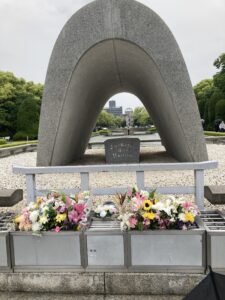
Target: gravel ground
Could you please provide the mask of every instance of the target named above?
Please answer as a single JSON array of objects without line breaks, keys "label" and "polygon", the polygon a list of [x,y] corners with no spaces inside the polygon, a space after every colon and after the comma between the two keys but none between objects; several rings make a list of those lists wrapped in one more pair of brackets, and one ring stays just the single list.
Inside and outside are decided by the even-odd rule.
[{"label": "gravel ground", "polygon": [[[26,195],[25,176],[12,173],[12,165],[35,166],[36,162],[36,152],[30,152],[0,159],[0,189],[13,189],[20,188],[24,189],[24,200],[14,207],[9,209],[18,212],[25,205]],[[193,171],[168,171],[166,172],[147,172],[145,176],[146,185],[154,187],[158,186],[193,185]],[[219,163],[219,168],[214,170],[207,170],[205,173],[205,185],[225,185],[225,145],[208,144],[207,147],[210,160],[217,160]],[[37,175],[37,187],[42,189],[55,190],[62,188],[70,188],[79,187],[80,179],[78,174],[56,174],[52,175]],[[132,186],[135,182],[135,173],[100,173],[98,174],[91,174],[90,179],[90,183],[92,187]],[[142,148],[141,151],[141,162],[174,162],[175,160],[167,155],[163,146],[154,146],[156,147]],[[100,149],[91,149],[86,151],[85,158],[78,164],[93,164],[104,163],[104,150]],[[205,200],[206,207],[212,208],[208,201]],[[217,206],[219,209],[224,207]],[[7,209],[1,209],[2,211]]]}]

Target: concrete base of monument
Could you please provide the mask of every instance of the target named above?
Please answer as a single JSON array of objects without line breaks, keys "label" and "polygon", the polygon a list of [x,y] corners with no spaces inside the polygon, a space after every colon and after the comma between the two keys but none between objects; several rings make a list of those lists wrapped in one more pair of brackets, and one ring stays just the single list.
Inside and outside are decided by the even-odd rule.
[{"label": "concrete base of monument", "polygon": [[[58,299],[61,294],[66,294],[65,298],[61,297],[61,299],[72,299],[70,295],[76,295],[76,299],[128,299],[128,294],[130,299],[135,299],[162,300],[167,299],[176,300],[180,299],[191,291],[199,282],[205,278],[205,275],[199,274],[188,274],[182,273],[178,274],[168,273],[32,273],[28,273],[0,273],[0,300],[8,298],[2,298],[4,293],[7,295],[12,295],[11,299],[35,299],[39,297],[39,299],[53,299],[51,297],[54,293],[54,299]],[[46,297],[40,298],[40,293],[45,294]],[[16,295],[24,295],[20,298]],[[172,297],[170,299],[168,295]]]},{"label": "concrete base of monument", "polygon": [[183,296],[179,296],[167,295],[164,296],[160,295],[153,295],[155,296],[147,295],[134,295],[136,296],[128,295],[77,295],[61,294],[35,293],[1,293],[0,296],[0,300],[10,299],[11,300],[36,300],[34,299],[50,300],[54,299],[55,300],[179,300],[183,299]]}]

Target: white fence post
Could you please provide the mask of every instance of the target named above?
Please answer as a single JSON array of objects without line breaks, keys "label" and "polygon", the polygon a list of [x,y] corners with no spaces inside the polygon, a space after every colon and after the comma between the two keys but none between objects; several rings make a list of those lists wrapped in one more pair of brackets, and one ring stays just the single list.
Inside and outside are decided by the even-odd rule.
[{"label": "white fence post", "polygon": [[80,173],[81,179],[81,190],[84,191],[88,191],[89,189],[89,173],[87,172],[82,172]]},{"label": "white fence post", "polygon": [[195,200],[198,207],[200,211],[204,211],[204,170],[196,170],[194,171],[195,177]]},{"label": "white fence post", "polygon": [[26,174],[26,179],[27,195],[27,200],[28,204],[30,202],[34,202],[36,197],[36,189],[35,174]]},{"label": "white fence post", "polygon": [[144,171],[136,171],[136,179],[137,187],[140,189],[144,189],[145,185],[144,178]]}]

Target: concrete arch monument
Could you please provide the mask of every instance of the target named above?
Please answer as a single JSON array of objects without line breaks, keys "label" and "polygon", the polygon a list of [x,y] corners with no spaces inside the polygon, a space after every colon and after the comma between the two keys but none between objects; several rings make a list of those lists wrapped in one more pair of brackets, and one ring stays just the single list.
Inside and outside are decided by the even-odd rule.
[{"label": "concrete arch monument", "polygon": [[147,7],[133,0],[97,0],[85,6],[72,16],[62,30],[55,44],[49,63],[45,85],[40,118],[37,164],[42,166],[68,164],[81,157],[85,150],[90,136],[98,115],[108,99],[115,94],[121,92],[129,92],[134,94],[140,99],[151,114],[166,149],[171,154],[179,161],[200,161],[207,160],[207,153],[197,105],[187,69],[180,50],[172,34],[167,26],[157,14]]}]

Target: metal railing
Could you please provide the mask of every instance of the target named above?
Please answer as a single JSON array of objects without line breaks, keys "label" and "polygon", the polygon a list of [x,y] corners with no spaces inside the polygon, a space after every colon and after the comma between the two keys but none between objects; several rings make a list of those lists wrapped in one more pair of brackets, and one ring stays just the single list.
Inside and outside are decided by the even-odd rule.
[{"label": "metal railing", "polygon": [[122,193],[127,191],[127,187],[94,188],[90,189],[89,178],[89,173],[108,172],[136,172],[136,183],[138,188],[148,190],[152,190],[153,187],[149,187],[145,186],[145,171],[165,171],[194,170],[194,186],[179,186],[157,187],[156,192],[163,194],[194,194],[196,202],[200,210],[204,210],[204,170],[217,168],[219,162],[213,161],[207,161],[203,162],[179,163],[155,163],[133,164],[124,164],[102,165],[67,166],[39,167],[31,167],[13,166],[13,172],[26,175],[27,200],[28,202],[35,201],[35,197],[45,194],[47,190],[36,190],[36,174],[48,174],[71,173],[80,173],[81,181],[80,188],[76,189],[58,189],[67,193],[76,193],[82,190],[90,190],[93,195],[112,195],[118,193]]}]

